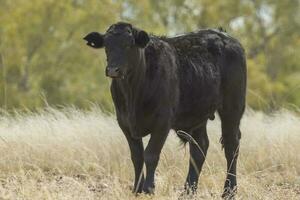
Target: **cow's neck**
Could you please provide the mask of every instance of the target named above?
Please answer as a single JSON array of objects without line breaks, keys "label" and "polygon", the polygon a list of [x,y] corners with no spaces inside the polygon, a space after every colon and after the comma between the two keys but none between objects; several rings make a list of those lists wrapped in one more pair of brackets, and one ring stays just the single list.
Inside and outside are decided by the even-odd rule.
[{"label": "cow's neck", "polygon": [[136,107],[140,105],[142,103],[144,96],[144,92],[142,89],[144,85],[145,85],[147,81],[145,77],[146,73],[146,69],[147,69],[145,56],[144,51],[144,49],[138,49],[138,55],[129,63],[131,71],[128,71],[127,75],[121,80],[118,81],[119,85],[126,100],[127,108],[132,111],[134,111]]},{"label": "cow's neck", "polygon": [[128,71],[127,76],[125,76],[124,81],[128,84],[129,88],[132,88],[137,89],[134,87],[140,86],[145,80],[146,65],[146,61],[144,51],[144,49],[138,49],[137,52],[137,57],[136,57],[132,59],[131,60],[129,64],[131,70]]}]

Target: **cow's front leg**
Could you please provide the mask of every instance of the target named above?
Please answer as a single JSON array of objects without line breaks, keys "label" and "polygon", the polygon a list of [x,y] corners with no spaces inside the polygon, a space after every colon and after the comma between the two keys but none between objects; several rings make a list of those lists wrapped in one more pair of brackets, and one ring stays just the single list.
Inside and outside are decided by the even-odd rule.
[{"label": "cow's front leg", "polygon": [[143,156],[144,151],[142,139],[136,139],[132,137],[129,133],[124,132],[125,135],[129,145],[131,154],[131,159],[133,163],[134,167],[135,175],[134,187],[133,192],[136,193],[141,193],[142,191],[143,186],[144,182],[143,165],[144,161]]},{"label": "cow's front leg", "polygon": [[154,177],[155,171],[157,167],[161,151],[166,139],[168,132],[166,131],[167,132],[162,132],[154,134],[151,135],[149,142],[145,150],[144,155],[144,159],[146,167],[146,179],[144,183],[143,190],[145,193],[149,194],[153,194],[154,192],[155,185],[154,181]]}]

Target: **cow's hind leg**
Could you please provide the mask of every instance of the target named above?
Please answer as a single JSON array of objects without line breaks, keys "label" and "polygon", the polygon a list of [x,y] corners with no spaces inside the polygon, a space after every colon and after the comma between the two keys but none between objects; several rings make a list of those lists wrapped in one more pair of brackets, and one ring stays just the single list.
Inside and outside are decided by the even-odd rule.
[{"label": "cow's hind leg", "polygon": [[237,187],[236,173],[237,169],[237,160],[239,152],[239,142],[241,137],[241,133],[239,127],[242,116],[244,112],[245,107],[246,89],[246,63],[244,53],[241,48],[237,48],[237,46],[233,45],[228,45],[226,51],[228,57],[226,60],[226,68],[224,64],[222,79],[222,98],[221,106],[218,110],[221,120],[222,132],[222,136],[221,140],[225,151],[225,155],[227,162],[227,177],[224,186],[224,192],[222,197],[229,199],[228,198],[234,197]]},{"label": "cow's hind leg", "polygon": [[199,176],[202,169],[203,164],[205,160],[207,151],[209,144],[209,140],[207,135],[206,124],[206,122],[203,126],[193,131],[192,132],[192,138],[194,139],[189,141],[190,151],[189,171],[186,180],[185,189],[188,195],[190,192],[194,193],[196,192],[198,183]]},{"label": "cow's hind leg", "polygon": [[240,107],[241,108],[237,107],[230,110],[220,110],[219,112],[221,120],[222,130],[222,136],[221,141],[225,151],[225,155],[227,163],[227,175],[224,186],[224,191],[222,197],[225,198],[229,198],[234,197],[237,187],[236,170],[237,172],[237,160],[239,152],[239,141],[241,137],[241,133],[239,127],[241,118],[244,110],[244,106]]}]

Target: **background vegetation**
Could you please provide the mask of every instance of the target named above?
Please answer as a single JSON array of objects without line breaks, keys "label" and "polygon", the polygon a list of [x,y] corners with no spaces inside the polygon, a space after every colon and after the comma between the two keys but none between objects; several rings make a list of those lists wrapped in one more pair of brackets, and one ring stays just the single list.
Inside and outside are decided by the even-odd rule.
[{"label": "background vegetation", "polygon": [[229,33],[239,39],[245,47],[248,59],[249,79],[248,103],[251,108],[267,111],[276,109],[283,106],[287,108],[295,109],[300,106],[300,66],[299,62],[300,48],[300,4],[298,0],[217,0],[213,1],[209,0],[141,0],[137,1],[129,0],[67,0],[63,1],[53,0],[0,0],[0,106],[5,109],[20,108],[28,108],[32,109],[42,107],[48,104],[53,105],[71,104],[84,108],[93,103],[99,104],[108,110],[112,110],[112,104],[108,88],[109,80],[104,76],[105,58],[102,50],[95,51],[86,47],[82,37],[87,33],[94,30],[104,32],[109,25],[120,20],[128,21],[152,33],[171,35],[208,27],[216,28],[222,26]]}]

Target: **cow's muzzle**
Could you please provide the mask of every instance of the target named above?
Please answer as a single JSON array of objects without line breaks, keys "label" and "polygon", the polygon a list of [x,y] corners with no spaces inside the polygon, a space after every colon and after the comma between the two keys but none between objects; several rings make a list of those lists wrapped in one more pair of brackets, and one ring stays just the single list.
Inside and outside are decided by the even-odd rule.
[{"label": "cow's muzzle", "polygon": [[121,71],[119,67],[106,67],[106,76],[107,76],[111,78],[121,78],[122,76],[122,75]]}]

